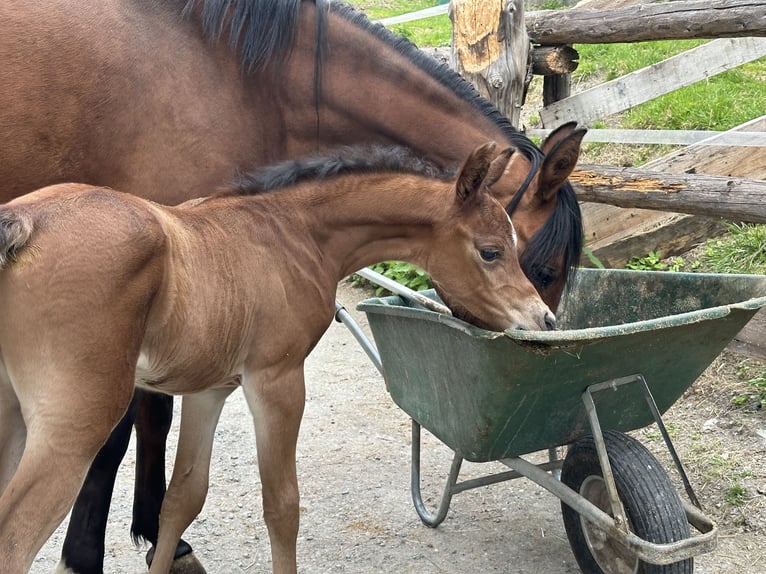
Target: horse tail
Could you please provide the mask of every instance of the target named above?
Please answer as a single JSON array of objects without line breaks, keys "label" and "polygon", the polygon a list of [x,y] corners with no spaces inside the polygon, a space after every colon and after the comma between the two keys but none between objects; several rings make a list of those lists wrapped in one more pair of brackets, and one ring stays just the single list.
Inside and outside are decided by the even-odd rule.
[{"label": "horse tail", "polygon": [[33,228],[33,223],[31,218],[28,214],[18,211],[6,206],[0,209],[0,269],[4,268],[15,256],[19,250],[25,246],[32,234]]}]

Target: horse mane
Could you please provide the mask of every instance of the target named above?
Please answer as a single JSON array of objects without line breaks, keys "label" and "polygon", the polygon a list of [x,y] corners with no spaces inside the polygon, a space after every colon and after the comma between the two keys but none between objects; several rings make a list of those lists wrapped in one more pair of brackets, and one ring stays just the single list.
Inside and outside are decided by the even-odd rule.
[{"label": "horse mane", "polygon": [[[427,55],[409,40],[393,33],[381,24],[372,21],[362,12],[343,2],[324,0],[188,0],[182,14],[188,15],[197,5],[201,5],[202,25],[205,34],[217,41],[226,31],[232,50],[239,51],[243,69],[250,72],[264,69],[267,65],[280,64],[288,57],[295,38],[301,5],[304,1],[315,3],[318,15],[317,30],[320,44],[326,36],[327,14],[333,13],[362,29],[408,58],[412,63],[476,108],[493,121],[519,150],[530,160],[542,153],[528,138],[512,126],[507,118],[489,101],[481,97],[472,84],[464,79],[445,64]],[[322,63],[323,45],[318,47],[318,66]]]},{"label": "horse mane", "polygon": [[350,174],[394,173],[419,175],[425,177],[447,180],[454,177],[455,172],[446,170],[414,154],[407,148],[399,146],[369,145],[357,145],[337,148],[331,152],[283,162],[256,170],[241,176],[219,195],[251,195],[279,190],[308,180],[322,180],[338,176]]},{"label": "horse mane", "polygon": [[182,11],[182,16],[187,16],[201,3],[201,20],[204,33],[216,41],[228,30],[229,45],[233,51],[240,51],[243,69],[249,72],[264,68],[271,63],[282,63],[290,53],[298,23],[299,11],[303,0],[189,0]]},{"label": "horse mane", "polygon": [[552,258],[559,256],[563,257],[562,266],[567,270],[568,276],[566,284],[570,285],[578,267],[583,246],[584,234],[580,207],[571,184],[567,180],[557,191],[557,206],[547,221],[530,239],[520,258],[520,263],[526,275],[535,285],[544,284],[546,279],[549,274],[547,268]]}]

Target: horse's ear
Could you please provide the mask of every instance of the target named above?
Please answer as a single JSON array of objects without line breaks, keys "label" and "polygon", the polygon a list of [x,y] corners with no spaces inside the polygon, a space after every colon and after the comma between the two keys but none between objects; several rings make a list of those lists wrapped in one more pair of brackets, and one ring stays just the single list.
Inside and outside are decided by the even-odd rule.
[{"label": "horse's ear", "polygon": [[557,144],[576,130],[577,126],[577,122],[574,121],[565,123],[551,131],[549,135],[543,140],[540,147],[544,154],[549,153],[553,148]]},{"label": "horse's ear", "polygon": [[537,190],[543,203],[554,199],[558,189],[566,180],[574,169],[579,156],[582,139],[587,132],[585,128],[577,128],[575,123],[568,123],[555,130],[551,133],[542,146],[545,157],[540,172]]},{"label": "horse's ear", "polygon": [[456,186],[456,191],[458,199],[462,204],[471,198],[476,196],[489,172],[493,163],[492,160],[496,146],[495,142],[489,142],[478,147],[472,152],[463,164],[458,175]]},{"label": "horse's ear", "polygon": [[511,157],[515,150],[515,148],[510,147],[501,151],[497,157],[491,163],[487,174],[484,181],[484,184],[489,187],[499,180],[504,174]]}]

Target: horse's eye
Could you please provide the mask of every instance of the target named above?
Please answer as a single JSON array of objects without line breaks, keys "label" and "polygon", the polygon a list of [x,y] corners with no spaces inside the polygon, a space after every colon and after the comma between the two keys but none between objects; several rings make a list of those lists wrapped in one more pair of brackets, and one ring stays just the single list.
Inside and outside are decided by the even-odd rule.
[{"label": "horse's eye", "polygon": [[554,268],[545,266],[537,269],[537,271],[532,282],[540,289],[546,289],[557,280],[557,270]]},{"label": "horse's eye", "polygon": [[480,249],[479,251],[481,258],[485,261],[489,262],[493,261],[497,259],[501,256],[501,252],[499,250],[489,249]]}]

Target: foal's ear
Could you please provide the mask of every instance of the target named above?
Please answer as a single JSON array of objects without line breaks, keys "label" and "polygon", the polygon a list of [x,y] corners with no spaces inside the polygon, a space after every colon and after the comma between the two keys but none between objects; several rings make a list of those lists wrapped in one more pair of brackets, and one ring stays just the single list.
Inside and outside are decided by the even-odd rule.
[{"label": "foal's ear", "polygon": [[555,196],[559,188],[567,179],[575,167],[580,151],[581,142],[587,132],[585,128],[577,128],[574,121],[561,126],[552,132],[543,143],[541,148],[545,155],[541,169],[538,184],[538,193],[543,203],[552,200]]},{"label": "foal's ear", "polygon": [[495,142],[490,142],[477,147],[468,157],[461,168],[457,179],[456,188],[457,197],[462,204],[474,196],[479,191],[493,164],[492,160],[496,146]]}]

